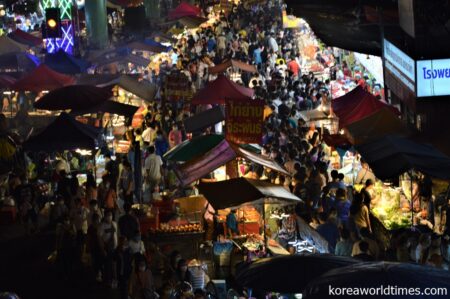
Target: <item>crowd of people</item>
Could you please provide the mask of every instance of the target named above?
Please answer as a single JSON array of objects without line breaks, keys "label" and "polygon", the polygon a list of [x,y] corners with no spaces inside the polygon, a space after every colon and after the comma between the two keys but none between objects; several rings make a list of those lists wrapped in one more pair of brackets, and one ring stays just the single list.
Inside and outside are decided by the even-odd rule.
[{"label": "crowd of people", "polygon": [[[257,66],[258,75],[241,72],[238,82],[254,89],[257,97],[263,99],[272,112],[265,120],[262,142],[262,155],[270,158],[286,168],[290,176],[281,175],[252,163],[246,170],[245,177],[257,179],[265,177],[272,182],[281,185],[304,201],[289,212],[303,218],[327,241],[329,252],[368,261],[384,259],[426,264],[445,268],[450,259],[449,233],[440,234],[405,230],[394,233],[389,247],[383,247],[375,238],[370,216],[371,188],[376,178],[365,163],[357,181],[366,185],[362,192],[356,192],[344,183],[344,175],[335,170],[329,174],[329,160],[320,131],[306,125],[298,112],[329,105],[331,99],[330,82],[303,70],[305,59],[301,54],[301,43],[298,37],[310,30],[306,27],[295,30],[282,28],[281,13],[284,5],[277,0],[247,8],[237,4],[227,16],[221,13],[218,21],[208,28],[185,35],[174,44],[169,60],[161,62],[157,70],[149,70],[141,74],[144,79],[161,86],[169,72],[179,71],[184,73],[192,85],[192,90],[199,90],[216,77],[208,73],[208,68],[227,59],[240,60]],[[133,144],[129,153],[112,159],[111,153],[105,153],[106,161],[105,172],[99,185],[94,178],[92,165],[76,153],[54,157],[42,154],[29,154],[26,159],[27,168],[23,171],[9,176],[5,192],[13,197],[19,209],[20,220],[26,225],[29,233],[37,232],[39,228],[38,217],[45,201],[45,193],[38,193],[29,181],[40,179],[51,181],[56,188],[54,202],[49,212],[50,226],[56,229],[56,264],[63,277],[69,278],[87,265],[92,269],[96,280],[120,290],[121,298],[154,298],[156,291],[162,298],[169,298],[172,292],[180,291],[180,298],[206,298],[202,290],[189,290],[185,283],[194,283],[187,261],[179,252],[163,252],[155,245],[146,241],[145,232],[141,232],[139,222],[130,207],[138,201],[151,202],[161,197],[159,190],[163,188],[182,195],[189,195],[195,187],[180,189],[171,164],[162,158],[165,153],[190,137],[184,130],[182,121],[206,107],[195,108],[178,101],[164,104],[157,102],[148,106],[142,127],[128,131],[125,138]],[[326,68],[332,67],[337,77],[351,76],[348,66],[334,55],[332,49],[318,47],[316,60]],[[292,249],[290,243],[297,238],[295,231],[295,217],[288,217],[280,226],[280,230],[273,235],[286,249]],[[86,185],[80,186],[72,170],[89,172]],[[137,167],[142,167],[143,181],[141,186],[136,185],[134,173]],[[359,76],[354,78],[355,84],[370,87],[370,83]],[[136,155],[141,155],[141,165],[136,166]],[[214,215],[212,211],[206,220],[212,224]],[[49,160],[57,160],[56,165],[49,165]],[[216,131],[212,126],[204,134]]]}]

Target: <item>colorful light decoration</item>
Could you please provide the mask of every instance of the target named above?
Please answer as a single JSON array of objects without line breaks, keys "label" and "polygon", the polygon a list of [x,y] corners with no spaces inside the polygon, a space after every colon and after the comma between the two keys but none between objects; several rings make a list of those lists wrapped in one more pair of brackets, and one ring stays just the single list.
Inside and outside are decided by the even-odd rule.
[{"label": "colorful light decoration", "polygon": [[72,23],[72,0],[41,0],[41,9],[45,10],[46,8],[57,7],[60,9],[60,14],[62,22],[61,31],[62,29],[62,38],[52,39],[46,39],[45,42],[48,53],[53,53],[61,49],[68,53],[72,53],[74,45],[74,35]]}]

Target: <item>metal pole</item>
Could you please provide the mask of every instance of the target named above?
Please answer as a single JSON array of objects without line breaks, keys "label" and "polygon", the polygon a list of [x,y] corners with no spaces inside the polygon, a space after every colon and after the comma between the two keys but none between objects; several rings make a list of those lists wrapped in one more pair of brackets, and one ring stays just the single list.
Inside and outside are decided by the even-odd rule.
[{"label": "metal pole", "polygon": [[414,209],[413,192],[413,170],[410,170],[409,177],[410,175],[410,180],[411,196],[411,224],[413,227],[414,223]]}]

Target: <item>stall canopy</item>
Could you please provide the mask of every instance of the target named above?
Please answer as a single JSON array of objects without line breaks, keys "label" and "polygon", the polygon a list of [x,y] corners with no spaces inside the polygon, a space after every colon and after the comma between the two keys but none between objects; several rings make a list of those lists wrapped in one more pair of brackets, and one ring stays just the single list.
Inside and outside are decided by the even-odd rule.
[{"label": "stall canopy", "polygon": [[60,50],[53,54],[47,54],[45,58],[45,64],[54,70],[61,73],[68,74],[75,74],[84,73],[90,67],[90,63],[81,59],[76,58],[62,50]]},{"label": "stall canopy", "polygon": [[165,160],[180,162],[185,162],[201,156],[215,147],[221,143],[224,139],[224,135],[209,134],[207,135],[203,135],[197,136],[189,140],[183,142],[166,153],[164,156]]},{"label": "stall canopy", "polygon": [[16,79],[15,78],[5,74],[0,74],[0,89],[9,89],[16,81]]},{"label": "stall canopy", "polygon": [[230,67],[236,68],[243,71],[252,73],[256,73],[258,72],[255,66],[246,63],[241,61],[231,59],[225,61],[218,65],[208,68],[208,72],[211,74],[223,73],[224,72]]},{"label": "stall canopy", "polygon": [[339,125],[341,129],[352,123],[362,119],[377,112],[381,109],[385,107],[393,113],[399,115],[399,112],[396,108],[378,100],[375,96],[365,90],[360,86],[357,87],[343,96],[333,100],[332,103],[332,107],[333,111],[339,119]]},{"label": "stall canopy", "polygon": [[29,138],[23,145],[25,150],[34,151],[44,151],[49,152],[78,149],[94,149],[101,145],[101,128],[96,128],[92,126],[81,123],[76,120],[71,116],[65,113],[61,113],[51,124],[40,133]]},{"label": "stall canopy", "polygon": [[219,75],[217,79],[213,81],[208,83],[205,87],[197,92],[194,96],[191,103],[194,104],[225,104],[225,99],[244,100],[250,98],[252,98],[254,94],[254,90],[249,88],[244,87],[230,80],[224,75]]},{"label": "stall canopy", "polygon": [[155,32],[151,34],[149,38],[154,40],[157,42],[162,42],[173,43],[177,41],[177,40],[170,35],[162,32]]},{"label": "stall canopy", "polygon": [[[366,289],[379,288],[380,285],[389,286],[397,286],[398,290],[416,288],[422,289],[426,288],[441,289],[446,289],[450,288],[450,272],[436,267],[407,263],[381,262],[368,262],[350,265],[345,267],[332,269],[313,281],[308,285],[303,293],[303,298],[308,299],[319,299],[336,297],[329,294],[329,286],[338,289]],[[354,296],[357,298],[386,298],[391,296],[386,296],[382,291],[373,296],[361,295]],[[407,298],[430,298],[434,296],[419,294],[415,296],[410,296],[406,295]],[[314,271],[312,267],[310,271]],[[398,297],[390,295],[394,298]]]},{"label": "stall canopy", "polygon": [[73,115],[81,115],[95,113],[108,113],[120,115],[127,117],[132,117],[136,113],[139,108],[138,106],[129,105],[110,100],[108,100],[90,108],[84,109],[73,109],[70,114]]},{"label": "stall canopy", "polygon": [[135,41],[126,45],[125,48],[127,48],[131,50],[132,51],[144,51],[148,52],[157,53],[165,52],[167,51],[167,47],[157,45],[153,45],[149,43],[139,41]]},{"label": "stall canopy", "polygon": [[255,180],[243,178],[238,178],[219,182],[209,183],[200,183],[198,186],[200,192],[216,210],[221,209],[238,207],[248,203],[257,204],[284,203],[289,203],[293,204],[301,202],[301,199],[300,199],[288,191],[282,186],[259,180]]},{"label": "stall canopy", "polygon": [[86,85],[99,86],[104,85],[112,81],[119,79],[122,75],[120,74],[79,74],[77,75],[76,76],[76,84],[81,85]]},{"label": "stall canopy", "polygon": [[312,122],[320,120],[328,119],[328,115],[323,111],[316,109],[314,110],[310,110],[300,111],[299,114],[302,119],[306,122]]},{"label": "stall canopy", "polygon": [[[336,269],[359,263],[359,261],[349,257],[337,256],[326,254],[311,254],[309,255],[292,255],[261,259],[238,269],[236,280],[241,286],[264,292],[301,293],[308,283],[319,277],[332,269]],[[285,270],[290,268],[290,272]]]},{"label": "stall canopy", "polygon": [[34,108],[45,110],[59,110],[76,109],[74,110],[88,109],[96,106],[108,100],[112,95],[111,90],[88,85],[72,85],[53,90],[40,98],[34,103]]},{"label": "stall canopy", "polygon": [[0,70],[15,70],[21,72],[28,72],[32,70],[37,67],[40,63],[39,59],[35,56],[25,52],[18,52],[16,53],[11,53],[0,55]]},{"label": "stall canopy", "polygon": [[220,122],[225,120],[225,114],[223,106],[217,106],[207,110],[196,114],[193,116],[188,118],[183,121],[186,132],[190,133],[195,132],[199,132]]},{"label": "stall canopy", "polygon": [[144,41],[144,43],[153,47],[154,47],[158,48],[162,50],[161,52],[166,52],[170,51],[172,47],[170,46],[165,46],[159,42],[155,41],[155,40],[150,38],[146,38]]},{"label": "stall canopy", "polygon": [[432,177],[443,179],[450,179],[450,158],[439,151],[430,145],[417,143],[406,138],[392,135],[389,135],[377,140],[361,145],[357,145],[356,148],[361,155],[368,163],[376,175],[380,179],[391,179],[413,169],[419,171]]},{"label": "stall canopy", "polygon": [[170,21],[171,20],[179,19],[183,17],[190,16],[198,16],[202,10],[198,7],[190,4],[186,2],[182,2],[173,10],[169,11],[168,17]]},{"label": "stall canopy", "polygon": [[74,84],[75,78],[54,71],[45,65],[41,64],[35,69],[24,77],[16,82],[11,88],[17,91],[27,91],[38,92],[46,90],[50,91],[55,89]]},{"label": "stall canopy", "polygon": [[337,134],[324,134],[323,139],[327,145],[331,147],[338,148],[348,149],[352,147],[352,143],[351,142],[345,135]]},{"label": "stall canopy", "polygon": [[387,135],[397,135],[406,137],[411,134],[405,124],[395,115],[385,107],[377,112],[356,122],[347,125],[346,129],[349,135],[349,138],[353,144],[363,144]]},{"label": "stall canopy", "polygon": [[185,16],[178,20],[178,22],[190,29],[200,27],[200,25],[208,21],[208,20],[209,19],[198,16]]},{"label": "stall canopy", "polygon": [[157,85],[144,81],[139,81],[135,78],[131,76],[127,75],[123,75],[107,83],[98,86],[118,86],[123,89],[139,97],[144,100],[148,101],[152,101],[155,97],[157,92]]},{"label": "stall canopy", "polygon": [[24,52],[28,49],[28,47],[15,41],[12,39],[6,36],[0,36],[0,55],[11,53]]},{"label": "stall canopy", "polygon": [[119,47],[115,49],[106,51],[97,55],[93,54],[89,59],[90,62],[97,67],[100,67],[114,63],[132,63],[139,66],[146,67],[150,62],[150,60],[143,57],[139,55],[133,54],[133,50],[125,46],[123,47]]},{"label": "stall canopy", "polygon": [[186,141],[171,150],[163,156],[167,160],[180,163],[185,162],[184,164],[180,165],[176,168],[176,172],[183,185],[188,184],[204,176],[237,157],[241,157],[247,160],[269,168],[286,175],[289,175],[286,169],[272,160],[257,153],[255,149],[248,145],[238,145],[225,140],[223,135],[209,134],[195,137],[191,140]]},{"label": "stall canopy", "polygon": [[19,29],[16,29],[16,30],[8,34],[8,37],[19,43],[32,47],[38,47],[43,45],[43,41],[42,39],[31,34],[23,31]]}]

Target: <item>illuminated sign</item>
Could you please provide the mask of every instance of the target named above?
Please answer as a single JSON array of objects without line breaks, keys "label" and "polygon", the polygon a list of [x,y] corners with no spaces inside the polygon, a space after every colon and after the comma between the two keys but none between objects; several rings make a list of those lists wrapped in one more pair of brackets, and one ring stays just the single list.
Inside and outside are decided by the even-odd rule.
[{"label": "illuminated sign", "polygon": [[406,86],[412,91],[415,92],[415,61],[394,45],[390,42],[384,38],[384,52],[385,64],[386,68],[395,76]]},{"label": "illuminated sign", "polygon": [[450,59],[441,59],[439,60],[429,60],[417,61],[417,97],[426,97],[439,96],[450,95]]}]

